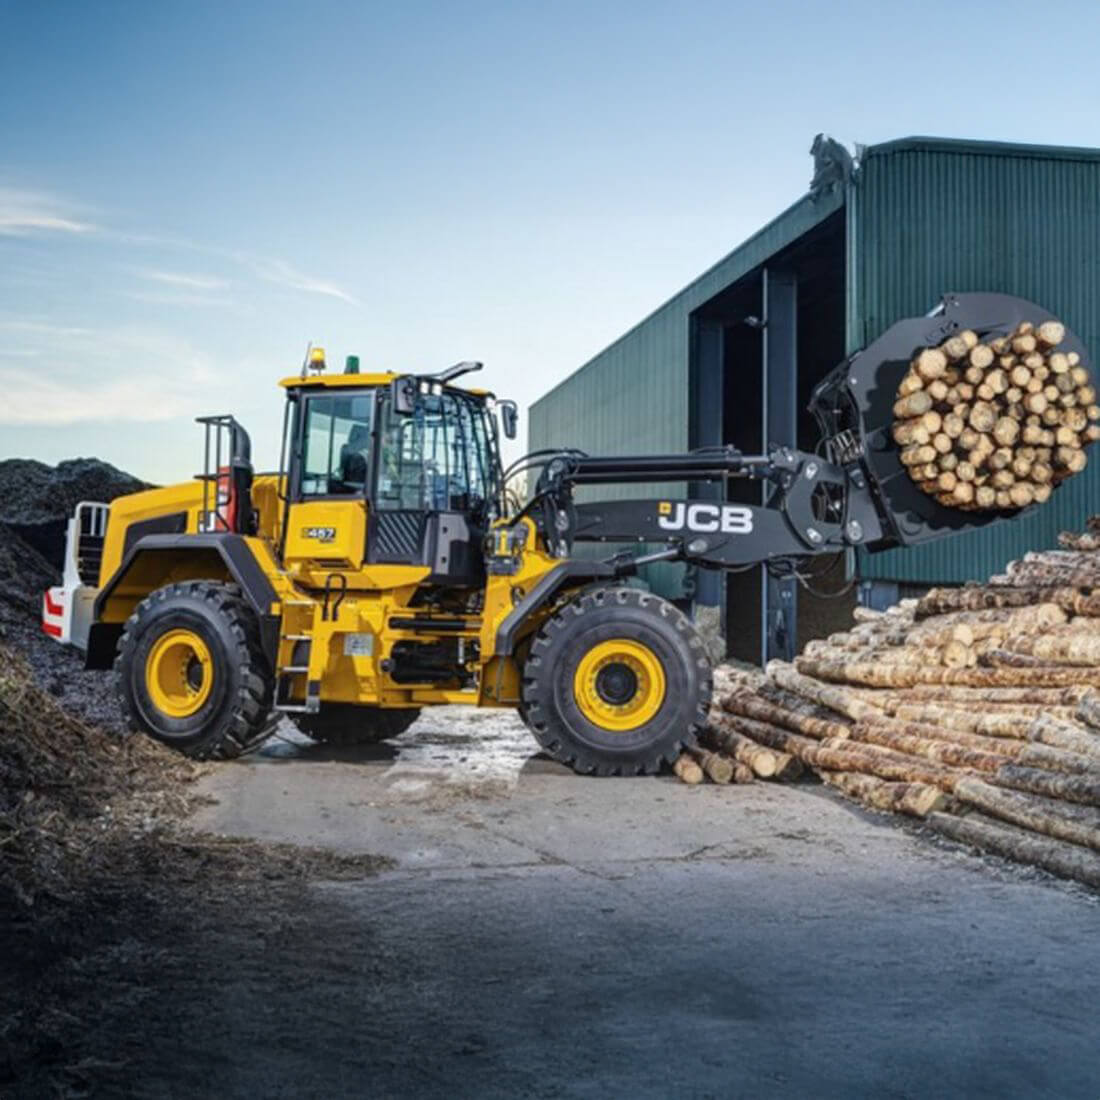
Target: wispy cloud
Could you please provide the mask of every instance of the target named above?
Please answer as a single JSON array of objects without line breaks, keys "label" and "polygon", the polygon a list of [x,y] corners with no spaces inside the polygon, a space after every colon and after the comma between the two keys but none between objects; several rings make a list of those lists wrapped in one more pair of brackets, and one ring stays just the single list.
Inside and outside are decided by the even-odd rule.
[{"label": "wispy cloud", "polygon": [[125,297],[145,303],[178,307],[205,307],[232,306],[233,302],[222,292],[231,286],[230,281],[219,276],[162,269],[143,269],[137,273],[144,280],[155,285],[148,288],[122,290]]},{"label": "wispy cloud", "polygon": [[360,304],[350,293],[333,283],[302,272],[283,260],[254,260],[248,261],[258,276],[263,279],[289,288],[331,297],[353,305]]},{"label": "wispy cloud", "polygon": [[235,307],[235,302],[226,297],[216,297],[208,294],[181,292],[166,290],[131,290],[122,292],[123,296],[132,300],[149,304],[182,307]]},{"label": "wispy cloud", "polygon": [[140,273],[143,278],[159,283],[196,290],[211,290],[224,288],[229,286],[228,281],[217,276],[203,275],[161,270],[147,270]]},{"label": "wispy cloud", "polygon": [[0,187],[0,236],[26,236],[37,233],[51,233],[84,234],[94,232],[98,227],[83,219],[72,204],[55,196],[46,193]]},{"label": "wispy cloud", "polygon": [[46,372],[29,375],[24,371],[5,368],[0,353],[0,384],[10,392],[17,392],[19,397],[0,413],[0,423],[16,426],[58,426],[93,421],[116,422],[142,422],[171,419],[196,410],[166,398],[162,388],[146,379],[132,377],[103,382],[92,390],[70,384]]},{"label": "wispy cloud", "polygon": [[[129,261],[121,266],[147,286],[116,287],[117,295],[152,306],[209,308],[235,305],[220,296],[231,287],[242,291],[252,279],[308,295],[320,295],[359,308],[360,302],[348,290],[323,275],[304,270],[285,260],[184,237],[122,230],[99,218],[95,224],[85,216],[88,208],[48,190],[0,186],[0,239],[91,235],[96,241],[130,251]],[[34,276],[39,284],[62,271],[55,265]],[[0,270],[0,282],[11,284],[12,272]],[[25,288],[26,279],[18,278],[14,282]],[[143,263],[139,258],[144,251],[149,258]]]},{"label": "wispy cloud", "polygon": [[0,320],[0,333],[7,332],[23,333],[56,340],[67,337],[86,337],[94,335],[94,330],[86,327],[62,325],[38,319],[28,318],[19,319]]},{"label": "wispy cloud", "polygon": [[28,373],[24,355],[7,353],[0,336],[0,386],[9,398],[0,408],[0,424],[56,426],[89,421],[119,422],[168,420],[195,413],[214,384],[225,375],[209,355],[166,333],[145,327],[122,326],[91,329],[26,322],[0,322],[0,329],[37,336],[36,359],[41,365]]},{"label": "wispy cloud", "polygon": [[[286,288],[329,297],[357,307],[361,304],[353,294],[330,279],[303,271],[283,259],[258,256],[246,251],[229,249],[184,238],[141,233],[112,234],[112,238],[129,245],[202,256],[215,260],[226,261],[242,267],[259,279]],[[231,286],[230,280],[217,276],[161,269],[147,270],[139,272],[144,278],[178,286],[196,289],[216,289]]]},{"label": "wispy cloud", "polygon": [[[124,231],[110,225],[102,226],[88,220],[77,204],[49,192],[0,186],[0,238],[50,234],[94,234],[105,241],[138,249],[156,249],[237,264],[245,268],[255,277],[269,283],[305,293],[324,296],[355,306],[361,304],[349,291],[330,279],[305,271],[282,259],[257,256],[242,250],[233,250],[191,239],[143,232]],[[224,289],[231,285],[229,279],[216,275],[157,266],[138,270],[139,276],[145,280],[192,291],[211,291]],[[192,304],[207,305],[210,301],[202,300]],[[177,300],[167,304],[184,304]]]},{"label": "wispy cloud", "polygon": [[[279,258],[194,239],[135,234],[116,224],[109,213],[45,189],[0,186],[0,246],[13,260],[0,268],[6,291],[13,277],[21,292],[0,317],[0,386],[8,396],[0,405],[0,438],[5,425],[53,427],[92,422],[107,424],[172,420],[199,412],[215,386],[222,395],[253,396],[245,379],[271,372],[269,363],[224,362],[224,351],[193,318],[185,329],[171,311],[193,307],[254,311],[285,295],[257,293],[263,284],[359,306],[352,293],[299,260],[301,267]],[[105,285],[98,288],[114,295],[118,310],[106,308],[109,299],[101,295],[95,315],[84,307],[82,282],[90,273]],[[57,283],[47,297],[26,291],[29,276]],[[72,249],[56,250],[57,241],[80,241],[76,260]],[[17,300],[31,305],[25,314],[11,310]],[[145,309],[122,304],[126,298],[144,304]]]}]

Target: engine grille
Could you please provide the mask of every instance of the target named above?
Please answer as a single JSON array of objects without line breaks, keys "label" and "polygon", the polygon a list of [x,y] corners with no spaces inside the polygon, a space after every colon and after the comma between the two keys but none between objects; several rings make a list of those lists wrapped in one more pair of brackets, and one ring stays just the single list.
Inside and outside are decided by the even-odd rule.
[{"label": "engine grille", "polygon": [[418,563],[421,558],[421,548],[423,515],[417,511],[380,511],[372,513],[369,540],[369,557],[371,561],[409,564]]}]

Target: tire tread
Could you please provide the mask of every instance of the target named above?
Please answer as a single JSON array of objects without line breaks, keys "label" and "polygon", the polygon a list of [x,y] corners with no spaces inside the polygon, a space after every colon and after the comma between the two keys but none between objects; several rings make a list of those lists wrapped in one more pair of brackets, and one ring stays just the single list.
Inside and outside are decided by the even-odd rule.
[{"label": "tire tread", "polygon": [[[697,747],[697,738],[706,726],[712,690],[712,671],[703,641],[687,616],[661,597],[639,589],[623,587],[602,587],[586,590],[556,610],[544,623],[534,637],[523,670],[521,715],[541,746],[550,756],[581,774],[593,774],[601,776],[654,774],[666,765],[670,766],[684,749]],[[605,607],[617,604],[623,607],[633,607],[658,616],[672,627],[680,643],[690,655],[698,673],[696,697],[692,717],[679,736],[641,752],[633,759],[608,760],[586,746],[578,744],[556,719],[547,705],[547,694],[550,690],[553,656],[562,640],[575,629],[578,621]]]},{"label": "tire tread", "polygon": [[278,715],[272,713],[273,682],[262,647],[256,616],[237,585],[218,581],[192,580],[169,585],[156,590],[139,603],[124,626],[114,665],[121,702],[135,724],[141,723],[124,681],[122,666],[128,652],[134,645],[143,625],[170,599],[180,596],[204,602],[224,620],[234,641],[241,674],[237,696],[226,720],[207,737],[190,746],[171,746],[192,758],[199,760],[226,760],[236,758],[259,747],[270,736],[278,722]]}]

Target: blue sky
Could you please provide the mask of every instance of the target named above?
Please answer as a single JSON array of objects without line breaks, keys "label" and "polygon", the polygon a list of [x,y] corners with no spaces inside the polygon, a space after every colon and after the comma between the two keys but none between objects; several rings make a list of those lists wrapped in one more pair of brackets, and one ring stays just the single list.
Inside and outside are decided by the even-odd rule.
[{"label": "blue sky", "polygon": [[59,458],[94,453],[153,480],[192,475],[200,459],[199,412],[234,411],[251,430],[259,465],[273,463],[281,421],[277,378],[297,368],[308,340],[325,345],[332,363],[356,352],[367,368],[428,370],[470,357],[486,361],[485,384],[527,405],[803,193],[811,177],[810,141],[822,129],[851,146],[917,133],[1100,146],[1100,98],[1094,81],[1100,6],[1093,3],[773,3],[282,3],[0,1],[0,433],[0,456]]}]

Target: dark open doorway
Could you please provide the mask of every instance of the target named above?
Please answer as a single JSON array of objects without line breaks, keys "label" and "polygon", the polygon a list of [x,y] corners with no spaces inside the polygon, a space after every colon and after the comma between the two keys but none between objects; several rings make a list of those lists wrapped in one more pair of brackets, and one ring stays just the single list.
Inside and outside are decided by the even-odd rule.
[{"label": "dark open doorway", "polygon": [[[747,453],[758,452],[768,444],[788,443],[810,451],[817,445],[816,425],[807,409],[813,387],[845,357],[845,213],[842,209],[802,236],[795,243],[709,300],[693,314],[691,446],[730,443]],[[794,438],[765,438],[764,332],[759,323],[765,316],[765,269],[796,283],[794,316],[797,368],[781,379],[772,374],[767,400],[770,404],[789,402],[791,386],[795,396]],[[763,656],[764,569],[755,567],[743,572],[699,577],[696,600],[722,607],[729,656],[758,663]],[[828,597],[798,588],[795,643],[799,649],[809,639],[840,628],[847,621],[854,596]],[[818,560],[811,564],[814,590],[832,593],[845,584],[845,561]],[[760,484],[733,480],[727,490],[730,501],[760,503]]]}]

